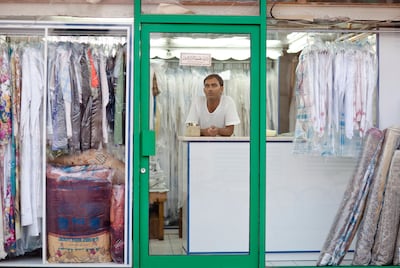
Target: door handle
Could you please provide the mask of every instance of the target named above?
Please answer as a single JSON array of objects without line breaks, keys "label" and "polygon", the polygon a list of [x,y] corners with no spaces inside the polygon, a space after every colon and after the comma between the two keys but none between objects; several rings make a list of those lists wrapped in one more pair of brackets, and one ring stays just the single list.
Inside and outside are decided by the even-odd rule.
[{"label": "door handle", "polygon": [[142,131],[142,147],[143,155],[146,156],[151,156],[156,154],[156,138],[155,131],[152,130]]}]

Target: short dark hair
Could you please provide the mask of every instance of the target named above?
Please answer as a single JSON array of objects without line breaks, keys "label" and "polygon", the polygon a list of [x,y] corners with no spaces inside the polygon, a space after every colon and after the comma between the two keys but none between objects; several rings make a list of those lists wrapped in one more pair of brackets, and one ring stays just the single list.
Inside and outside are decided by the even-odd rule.
[{"label": "short dark hair", "polygon": [[205,84],[206,80],[214,78],[217,79],[221,87],[222,85],[223,87],[224,82],[221,76],[217,74],[211,74],[207,75],[203,81],[203,84]]}]

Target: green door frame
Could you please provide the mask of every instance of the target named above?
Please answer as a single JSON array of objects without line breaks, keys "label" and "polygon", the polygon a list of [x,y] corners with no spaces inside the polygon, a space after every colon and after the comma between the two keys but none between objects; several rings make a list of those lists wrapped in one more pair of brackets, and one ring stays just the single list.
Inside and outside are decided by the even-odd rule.
[{"label": "green door frame", "polygon": [[[260,40],[266,40],[265,0],[262,0],[260,16],[226,16],[180,15],[150,15],[140,14],[140,1],[135,1],[134,54],[134,144],[133,171],[134,175],[133,202],[133,267],[139,267],[229,267],[265,267],[265,147],[265,124],[266,83],[265,79],[266,67],[266,42]],[[148,172],[140,173],[142,168],[148,170],[149,162],[149,156],[155,151],[155,140],[148,137],[154,137],[153,133],[149,129],[149,102],[150,86],[150,36],[151,32],[194,33],[249,34],[251,38],[251,78],[250,145],[250,241],[249,245],[250,253],[246,255],[213,255],[201,256],[197,255],[183,256],[149,256],[148,225],[149,214],[148,207]]]}]

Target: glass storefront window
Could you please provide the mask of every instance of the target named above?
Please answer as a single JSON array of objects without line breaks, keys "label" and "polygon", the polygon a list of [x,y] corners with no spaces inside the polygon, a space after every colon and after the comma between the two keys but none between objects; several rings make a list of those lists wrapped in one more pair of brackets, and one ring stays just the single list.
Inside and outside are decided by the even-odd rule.
[{"label": "glass storefront window", "polygon": [[355,4],[353,3],[362,4],[389,4],[400,3],[400,1],[398,0],[276,0],[278,1],[273,1],[276,2],[294,3],[298,4],[317,3],[327,3],[338,4],[336,3],[345,4]]},{"label": "glass storefront window", "polygon": [[[0,24],[0,47],[1,77],[0,82],[5,108],[2,113],[1,138],[1,163],[9,162],[9,167],[1,165],[2,172],[7,178],[7,204],[3,209],[9,212],[7,227],[2,230],[8,242],[0,250],[1,264],[13,266],[16,262],[39,266],[49,263],[104,263],[109,267],[122,264],[129,265],[133,262],[128,249],[132,245],[131,231],[132,221],[131,208],[132,200],[130,175],[126,175],[132,145],[128,135],[131,119],[130,114],[132,102],[129,87],[131,83],[131,24],[56,24],[49,22],[11,22]],[[29,255],[30,259],[21,258]]]},{"label": "glass storefront window", "polygon": [[[150,125],[156,134],[156,155],[150,158],[149,201],[149,249],[150,255],[190,255],[194,254],[215,255],[223,253],[236,254],[249,254],[249,173],[250,97],[250,36],[245,34],[175,33],[156,33],[151,33],[150,46],[151,91],[150,100]],[[207,117],[202,111],[200,120],[194,111],[190,117],[192,102],[196,99],[194,107],[204,99],[213,99],[221,95],[222,104]],[[232,122],[232,134],[224,134],[224,121],[217,122],[214,118],[225,113],[228,121]],[[173,239],[175,247],[164,247],[170,242],[164,239],[164,228],[167,235]],[[204,132],[206,128],[217,129],[222,133]],[[210,79],[204,80],[209,74],[214,74]],[[240,219],[236,218],[237,213],[241,215]],[[229,241],[223,239],[230,235]],[[215,237],[211,242],[210,236]]]},{"label": "glass storefront window", "polygon": [[259,0],[219,0],[215,1],[207,0],[179,0],[181,1],[166,0],[162,1],[158,0],[143,0],[141,10],[143,14],[188,14],[211,15],[231,15],[254,16],[259,15],[259,9],[260,5]]},{"label": "glass storefront window", "polygon": [[[296,31],[280,29],[274,29],[267,32],[267,95],[266,103],[267,112],[266,199],[266,263],[268,267],[285,265],[290,266],[319,266],[321,259],[331,253],[325,245],[333,245],[336,241],[331,237],[340,233],[339,228],[330,230],[331,225],[340,222],[335,220],[336,215],[346,210],[339,206],[347,197],[342,195],[349,190],[348,185],[357,167],[360,153],[360,136],[365,134],[359,127],[367,122],[368,128],[376,127],[377,89],[377,75],[378,65],[376,51],[377,35],[372,32],[316,31],[310,30]],[[344,107],[352,107],[353,103],[343,101],[348,96],[356,96],[355,100],[369,105],[358,109],[366,109],[369,119],[362,123],[365,118],[355,116],[350,131],[355,132],[351,140],[345,135],[343,126],[349,122],[345,117],[353,119],[353,110]],[[352,264],[352,255],[348,254],[341,261],[341,265]],[[317,123],[326,128],[313,128],[309,122]],[[338,257],[344,252],[335,252],[336,256],[332,257],[337,265]],[[349,245],[349,251],[355,250],[355,242]],[[357,94],[358,89],[363,91],[366,95]],[[341,116],[334,119],[334,113]],[[351,241],[347,236],[344,242]],[[336,92],[341,92],[343,99]],[[345,223],[345,218],[339,221]],[[313,113],[318,110],[318,114]]]}]

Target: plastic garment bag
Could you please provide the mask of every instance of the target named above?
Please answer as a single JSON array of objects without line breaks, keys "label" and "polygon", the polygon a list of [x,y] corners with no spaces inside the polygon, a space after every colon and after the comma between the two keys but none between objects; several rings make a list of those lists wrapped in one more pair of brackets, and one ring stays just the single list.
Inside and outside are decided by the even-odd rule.
[{"label": "plastic garment bag", "polygon": [[297,111],[293,153],[329,156],[356,156],[360,153],[361,140],[368,129],[374,126],[374,116],[373,112],[374,98],[377,82],[377,63],[376,54],[369,43],[326,43],[319,42],[307,47],[301,52],[296,72],[296,99]]}]

